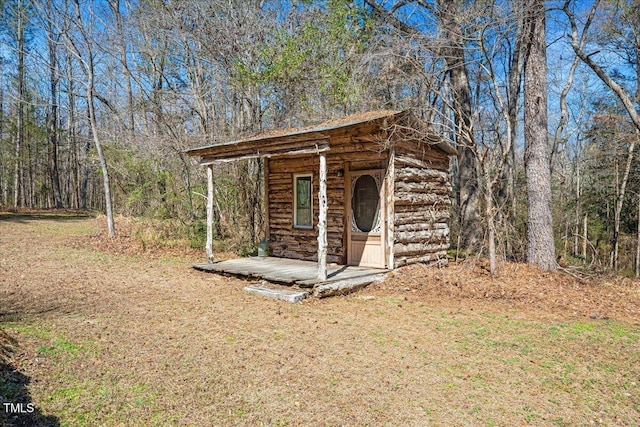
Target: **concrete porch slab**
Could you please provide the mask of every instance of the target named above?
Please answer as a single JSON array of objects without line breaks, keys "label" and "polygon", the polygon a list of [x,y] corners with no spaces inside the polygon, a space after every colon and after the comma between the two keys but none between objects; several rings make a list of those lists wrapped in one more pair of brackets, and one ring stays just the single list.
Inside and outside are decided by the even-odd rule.
[{"label": "concrete porch slab", "polygon": [[193,268],[204,271],[266,280],[270,282],[309,288],[314,288],[320,285],[359,278],[364,282],[371,276],[372,282],[380,275],[385,273],[389,270],[354,266],[336,265],[327,265],[327,280],[322,281],[317,278],[317,262],[273,257],[247,257],[210,263],[194,264]]}]

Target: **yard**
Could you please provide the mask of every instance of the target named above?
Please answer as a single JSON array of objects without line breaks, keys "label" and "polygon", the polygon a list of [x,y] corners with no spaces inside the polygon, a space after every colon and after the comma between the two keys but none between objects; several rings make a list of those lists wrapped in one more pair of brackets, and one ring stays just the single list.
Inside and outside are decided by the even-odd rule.
[{"label": "yard", "polygon": [[0,215],[0,402],[0,426],[129,426],[288,425],[499,426],[534,425],[539,426],[640,425],[640,283],[622,279],[584,282],[564,273],[544,273],[524,265],[505,265],[500,277],[492,280],[482,266],[455,265],[442,269],[406,268],[390,275],[386,281],[350,295],[294,304],[257,297],[243,291],[246,281],[194,271],[189,264],[203,259],[203,252],[142,250],[123,236],[112,242],[98,234],[104,224],[94,219],[62,215]]}]

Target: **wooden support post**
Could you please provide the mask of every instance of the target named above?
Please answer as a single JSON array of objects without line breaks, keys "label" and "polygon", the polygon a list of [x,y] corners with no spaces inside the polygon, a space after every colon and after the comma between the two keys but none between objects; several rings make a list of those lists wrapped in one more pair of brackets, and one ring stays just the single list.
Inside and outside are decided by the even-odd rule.
[{"label": "wooden support post", "polygon": [[326,153],[320,153],[319,166],[319,192],[318,196],[319,204],[318,235],[318,280],[323,281],[327,280],[327,214],[328,210],[327,193],[327,172]]},{"label": "wooden support post", "polygon": [[270,217],[269,194],[269,158],[264,156],[263,161],[263,184],[264,182],[263,190],[264,214],[263,218],[264,224],[264,238],[269,240],[270,236]]},{"label": "wooden support post", "polygon": [[213,244],[213,200],[214,196],[213,179],[213,165],[209,164],[207,167],[207,184],[208,188],[207,195],[207,204],[206,208],[207,214],[207,226],[206,249],[206,253],[208,262],[212,263],[214,261]]},{"label": "wooden support post", "polygon": [[395,188],[395,148],[392,146],[389,150],[389,154],[386,181],[385,200],[386,210],[386,228],[385,232],[387,252],[387,269],[394,270],[394,248],[395,238],[394,234],[395,226],[394,190]]}]

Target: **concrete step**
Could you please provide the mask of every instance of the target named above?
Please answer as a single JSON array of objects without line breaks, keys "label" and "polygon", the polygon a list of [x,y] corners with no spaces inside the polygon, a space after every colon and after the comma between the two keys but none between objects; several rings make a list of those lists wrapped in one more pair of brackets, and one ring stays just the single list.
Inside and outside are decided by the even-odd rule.
[{"label": "concrete step", "polygon": [[295,303],[301,301],[306,298],[309,297],[310,293],[299,289],[295,289],[266,282],[262,282],[249,285],[244,288],[245,291],[254,294],[270,298],[280,299],[291,303]]}]

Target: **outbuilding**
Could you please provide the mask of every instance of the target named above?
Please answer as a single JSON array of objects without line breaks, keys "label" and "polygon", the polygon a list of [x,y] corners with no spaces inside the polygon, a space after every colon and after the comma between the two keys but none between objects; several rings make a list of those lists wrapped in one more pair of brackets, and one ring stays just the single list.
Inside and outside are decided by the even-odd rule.
[{"label": "outbuilding", "polygon": [[216,163],[263,157],[266,205],[266,224],[265,233],[271,257],[317,262],[317,281],[327,280],[327,265],[356,266],[388,270],[411,263],[446,263],[446,252],[449,247],[449,226],[450,208],[449,157],[456,154],[456,150],[410,111],[374,111],[327,121],[315,126],[266,132],[242,139],[187,150],[188,155],[199,157],[200,164],[208,168],[208,230],[207,253],[210,263],[214,263],[212,247],[213,189],[213,169]]}]

